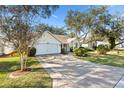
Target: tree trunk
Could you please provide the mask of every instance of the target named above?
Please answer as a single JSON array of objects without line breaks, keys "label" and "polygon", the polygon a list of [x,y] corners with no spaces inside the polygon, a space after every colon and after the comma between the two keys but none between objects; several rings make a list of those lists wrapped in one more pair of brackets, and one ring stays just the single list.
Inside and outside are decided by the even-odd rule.
[{"label": "tree trunk", "polygon": [[77,48],[81,47],[80,38],[78,37],[78,33],[76,33],[76,38],[78,42],[79,46]]},{"label": "tree trunk", "polygon": [[27,66],[26,62],[27,64],[27,55],[25,55],[24,58],[24,68],[26,71]]},{"label": "tree trunk", "polygon": [[79,44],[78,48],[81,47],[80,39],[78,39],[78,42]]},{"label": "tree trunk", "polygon": [[26,50],[25,52],[21,52],[19,53],[20,55],[20,61],[21,67],[21,71],[23,71],[27,69],[27,65],[26,67],[27,64],[26,64],[28,57],[28,52]]},{"label": "tree trunk", "polygon": [[110,43],[110,48],[111,50],[115,48],[116,44],[115,43],[115,38],[112,37],[108,39],[109,45]]},{"label": "tree trunk", "polygon": [[23,54],[20,54],[20,61],[21,67],[21,71],[24,71],[24,59]]}]

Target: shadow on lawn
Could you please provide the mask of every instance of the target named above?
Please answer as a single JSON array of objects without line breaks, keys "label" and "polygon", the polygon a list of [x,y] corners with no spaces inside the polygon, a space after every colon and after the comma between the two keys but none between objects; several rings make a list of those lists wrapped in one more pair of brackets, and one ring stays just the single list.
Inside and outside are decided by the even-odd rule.
[{"label": "shadow on lawn", "polygon": [[106,56],[91,56],[83,58],[83,59],[96,63],[98,63],[106,65],[116,66],[120,67],[124,67],[124,56],[108,55],[104,55]]},{"label": "shadow on lawn", "polygon": [[[10,61],[12,60],[8,61],[1,61],[0,64],[0,72],[11,72],[17,70],[21,69],[20,68],[20,65],[19,60],[15,61]],[[29,67],[38,63],[38,61],[33,59],[34,58],[30,58],[27,62],[27,67]]]},{"label": "shadow on lawn", "polygon": [[5,62],[0,62],[0,72],[11,72],[15,70],[19,69],[20,65],[20,64],[16,62],[18,61],[12,61],[14,62],[8,61],[3,61]]}]

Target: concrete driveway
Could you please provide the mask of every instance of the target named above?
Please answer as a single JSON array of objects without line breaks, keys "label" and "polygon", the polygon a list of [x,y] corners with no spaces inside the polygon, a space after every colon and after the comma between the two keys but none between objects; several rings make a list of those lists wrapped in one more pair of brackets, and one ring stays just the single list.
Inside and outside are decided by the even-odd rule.
[{"label": "concrete driveway", "polygon": [[89,62],[80,60],[75,58],[71,55],[64,55],[58,54],[60,55],[55,55],[41,56],[37,57],[38,59],[46,70],[47,70],[53,80],[53,88],[110,88],[115,87],[118,82],[122,77],[124,74],[124,70],[123,68],[108,66],[104,65],[96,64]]}]

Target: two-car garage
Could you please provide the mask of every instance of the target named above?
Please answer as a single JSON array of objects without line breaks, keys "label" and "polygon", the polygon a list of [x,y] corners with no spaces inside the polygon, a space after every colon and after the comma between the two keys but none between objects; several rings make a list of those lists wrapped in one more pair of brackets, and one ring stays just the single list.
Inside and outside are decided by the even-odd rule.
[{"label": "two-car garage", "polygon": [[60,44],[56,44],[48,43],[41,43],[37,44],[38,45],[34,48],[36,48],[36,55],[40,55],[49,54],[56,54],[61,52],[60,49],[61,48]]},{"label": "two-car garage", "polygon": [[43,33],[42,37],[38,40],[34,47],[36,48],[36,55],[41,55],[50,54],[54,54],[61,53],[61,42],[59,41],[53,36],[52,35],[50,32],[47,32]]}]

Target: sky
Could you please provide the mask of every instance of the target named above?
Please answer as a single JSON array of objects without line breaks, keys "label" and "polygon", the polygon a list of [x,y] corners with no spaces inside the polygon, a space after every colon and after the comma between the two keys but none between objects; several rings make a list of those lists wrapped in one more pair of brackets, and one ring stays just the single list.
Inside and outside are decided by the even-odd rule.
[{"label": "sky", "polygon": [[[67,14],[67,11],[72,10],[78,10],[83,12],[87,11],[90,6],[86,5],[60,5],[59,7],[52,15],[49,19],[44,19],[38,20],[38,23],[44,23],[50,25],[61,27],[64,27],[65,26],[65,22],[64,21]],[[122,13],[123,15],[124,11],[124,5],[117,5],[115,6],[109,6],[108,10],[109,10],[110,13],[114,14],[118,13]]]}]

